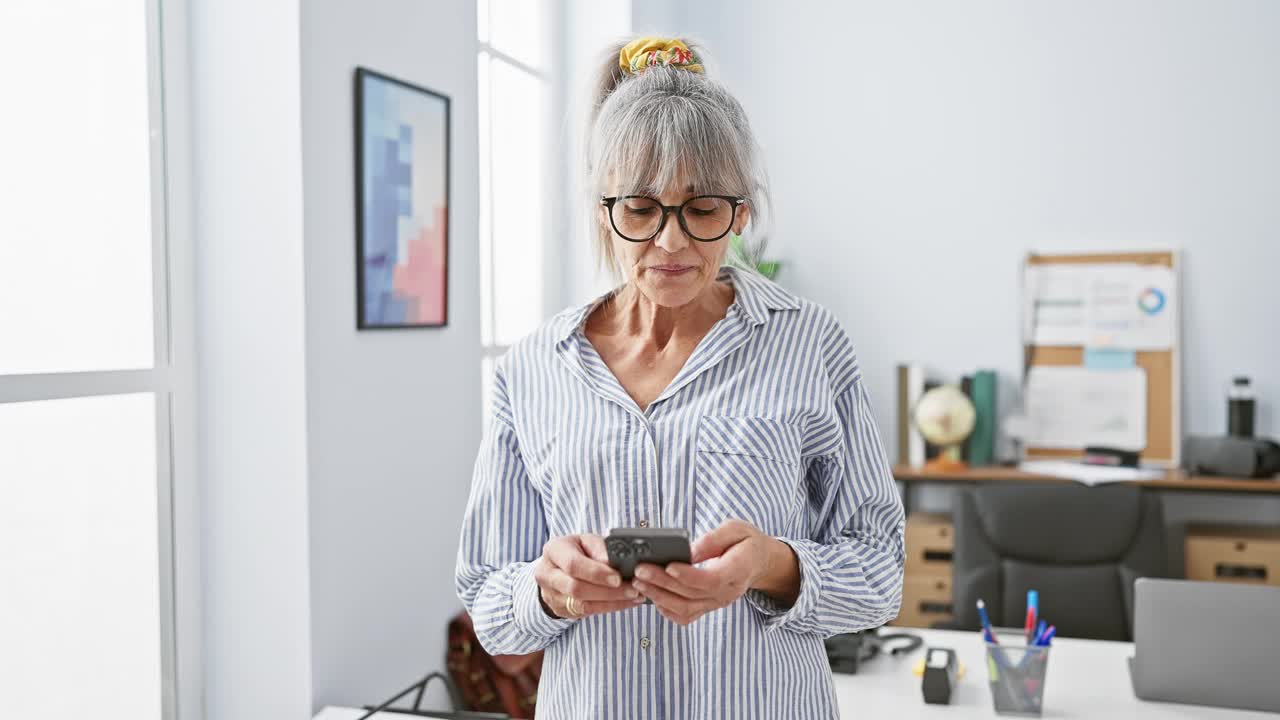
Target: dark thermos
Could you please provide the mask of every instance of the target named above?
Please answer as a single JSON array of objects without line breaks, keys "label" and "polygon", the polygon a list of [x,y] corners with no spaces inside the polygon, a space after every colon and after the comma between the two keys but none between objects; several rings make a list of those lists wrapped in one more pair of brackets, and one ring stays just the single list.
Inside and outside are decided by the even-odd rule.
[{"label": "dark thermos", "polygon": [[1228,393],[1228,435],[1235,437],[1250,438],[1254,435],[1255,406],[1256,402],[1249,378],[1244,376],[1238,376],[1233,379],[1233,383]]}]

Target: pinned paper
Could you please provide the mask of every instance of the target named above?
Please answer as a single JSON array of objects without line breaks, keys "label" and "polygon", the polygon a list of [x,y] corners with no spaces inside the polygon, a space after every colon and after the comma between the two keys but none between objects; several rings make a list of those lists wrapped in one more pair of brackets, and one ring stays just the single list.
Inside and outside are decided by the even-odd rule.
[{"label": "pinned paper", "polygon": [[1095,370],[1119,370],[1130,369],[1136,366],[1136,351],[1132,350],[1103,348],[1085,348],[1083,362],[1084,367]]},{"label": "pinned paper", "polygon": [[1031,447],[1073,449],[1094,446],[1140,451],[1146,447],[1147,421],[1146,415],[1147,381],[1145,369],[1101,370],[1076,366],[1034,366],[1027,375],[1025,403],[1030,429],[1028,443]]},{"label": "pinned paper", "polygon": [[1172,269],[1164,266],[1121,263],[1109,264],[1026,265],[1024,269],[1023,288],[1023,338],[1030,344],[1046,346],[1083,346],[1147,350],[1166,350],[1174,345],[1177,308],[1177,277]]}]

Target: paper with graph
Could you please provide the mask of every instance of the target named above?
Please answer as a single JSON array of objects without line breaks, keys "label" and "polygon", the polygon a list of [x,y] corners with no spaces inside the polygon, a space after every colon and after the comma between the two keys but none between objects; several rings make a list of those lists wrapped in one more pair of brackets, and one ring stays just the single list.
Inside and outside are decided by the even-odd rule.
[{"label": "paper with graph", "polygon": [[1147,423],[1146,411],[1147,381],[1146,372],[1142,368],[1097,370],[1078,366],[1033,366],[1028,374],[1026,389],[1027,444],[1032,447],[1075,449],[1094,446],[1140,451],[1146,447]]},{"label": "paper with graph", "polygon": [[1040,346],[1079,346],[1141,350],[1166,350],[1174,345],[1176,330],[1176,273],[1166,265],[1121,264],[1078,264],[1028,265],[1024,268],[1023,291],[1023,336],[1032,344]]}]

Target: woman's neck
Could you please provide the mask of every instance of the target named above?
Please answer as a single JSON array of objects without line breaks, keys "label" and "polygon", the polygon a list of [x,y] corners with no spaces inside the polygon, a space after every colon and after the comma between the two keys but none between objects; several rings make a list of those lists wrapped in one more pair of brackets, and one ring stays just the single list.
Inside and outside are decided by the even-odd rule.
[{"label": "woman's neck", "polygon": [[734,298],[734,289],[726,283],[717,281],[711,283],[690,302],[680,307],[661,306],[651,301],[631,284],[625,286],[611,297],[602,309],[597,327],[600,333],[610,335],[623,335],[641,340],[661,351],[674,339],[700,339],[717,322],[724,317]]}]

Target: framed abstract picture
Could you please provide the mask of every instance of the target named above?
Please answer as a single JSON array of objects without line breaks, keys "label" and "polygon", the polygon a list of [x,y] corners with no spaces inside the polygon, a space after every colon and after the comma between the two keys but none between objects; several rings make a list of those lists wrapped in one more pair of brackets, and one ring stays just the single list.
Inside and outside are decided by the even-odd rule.
[{"label": "framed abstract picture", "polygon": [[358,329],[437,327],[447,325],[450,102],[448,96],[363,68],[355,69],[355,133]]}]

